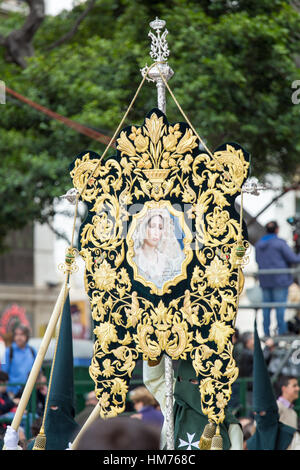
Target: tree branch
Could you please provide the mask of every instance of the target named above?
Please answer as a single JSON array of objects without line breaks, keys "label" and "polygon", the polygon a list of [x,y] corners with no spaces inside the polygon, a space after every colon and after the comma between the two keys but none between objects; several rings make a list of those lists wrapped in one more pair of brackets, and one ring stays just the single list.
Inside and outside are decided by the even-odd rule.
[{"label": "tree branch", "polygon": [[87,7],[78,18],[73,26],[67,33],[57,40],[48,46],[47,46],[45,50],[49,51],[59,46],[63,43],[66,42],[72,38],[76,33],[79,27],[82,22],[92,9],[93,8],[96,1],[97,0],[90,0],[88,3]]},{"label": "tree branch", "polygon": [[34,49],[32,43],[35,34],[41,25],[45,17],[45,7],[44,0],[25,0],[29,7],[29,13],[22,27],[9,33],[6,37],[0,36],[0,44],[6,48],[6,60],[10,61],[15,63],[23,68],[26,68],[26,57],[31,57],[34,53]]},{"label": "tree branch", "polygon": [[291,3],[291,4],[296,10],[300,11],[300,1],[298,0],[292,0]]}]

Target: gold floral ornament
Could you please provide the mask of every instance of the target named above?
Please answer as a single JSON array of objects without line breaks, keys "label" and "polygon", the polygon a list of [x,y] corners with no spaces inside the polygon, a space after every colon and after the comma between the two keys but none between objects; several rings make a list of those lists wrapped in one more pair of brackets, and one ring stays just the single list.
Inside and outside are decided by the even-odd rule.
[{"label": "gold floral ornament", "polygon": [[90,300],[95,339],[90,370],[103,419],[124,412],[129,382],[138,359],[156,361],[164,353],[174,359],[191,360],[200,381],[199,390],[203,411],[216,428],[224,419],[225,410],[231,395],[231,386],[239,374],[233,356],[232,338],[238,305],[247,236],[245,225],[234,209],[234,202],[248,173],[250,156],[236,143],[223,144],[212,154],[202,151],[198,137],[188,124],[181,122],[170,124],[162,112],[156,109],[148,113],[142,126],[130,126],[120,131],[116,141],[117,155],[104,159],[92,151],[81,153],[70,166],[74,186],[79,192],[84,188],[80,199],[86,203],[87,216],[81,227],[79,235],[79,251],[85,262],[85,287]]},{"label": "gold floral ornament", "polygon": [[94,274],[94,278],[97,289],[107,291],[112,290],[115,286],[115,272],[110,265],[105,259],[97,268],[95,268]]}]

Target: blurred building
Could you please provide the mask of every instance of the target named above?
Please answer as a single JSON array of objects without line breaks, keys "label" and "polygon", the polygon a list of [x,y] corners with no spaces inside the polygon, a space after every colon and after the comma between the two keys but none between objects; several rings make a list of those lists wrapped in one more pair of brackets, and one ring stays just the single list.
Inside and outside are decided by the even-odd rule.
[{"label": "blurred building", "polygon": [[0,314],[7,310],[11,305],[17,305],[25,310],[30,322],[34,335],[39,335],[40,331],[40,325],[49,321],[49,312],[52,312],[56,297],[58,288],[54,287],[57,283],[53,261],[53,256],[54,236],[48,228],[37,223],[33,225],[29,225],[22,230],[10,233],[6,241],[8,249],[4,254],[0,256]]},{"label": "blurred building", "polygon": [[[293,239],[293,227],[286,219],[297,216],[300,220],[300,190],[290,190],[283,193],[283,179],[278,175],[269,175],[268,180],[272,186],[272,190],[261,191],[259,195],[244,194],[244,207],[248,214],[248,221],[253,217],[263,211],[257,218],[257,220],[263,228],[269,221],[274,220],[278,222],[280,229],[278,236],[286,240],[291,248],[295,250],[295,243]],[[258,285],[251,273],[257,272],[257,264],[255,260],[255,250],[252,243],[249,252],[249,263],[244,267],[245,281],[245,286],[240,297],[240,305],[246,306],[251,304],[255,298],[252,288]],[[238,311],[236,326],[240,332],[253,331],[255,312],[252,308],[243,308]],[[262,320],[262,315],[260,310],[257,318],[258,332],[263,335]],[[287,321],[295,315],[295,310],[288,309],[285,315]],[[271,330],[276,323],[274,308],[271,315]],[[276,201],[269,205],[277,196],[281,196]],[[251,297],[246,294],[250,288]],[[267,207],[265,211],[262,210]],[[250,226],[248,230],[250,233]],[[260,238],[261,234],[257,236]]]},{"label": "blurred building", "polygon": [[[63,243],[46,224],[35,223],[34,225],[29,225],[22,230],[11,233],[7,238],[8,251],[0,256],[0,327],[1,325],[1,316],[10,309],[16,311],[16,305],[22,311],[24,310],[32,328],[32,335],[39,337],[43,335],[47,326],[63,281],[63,273],[58,269],[58,265],[64,262],[64,254],[67,243]],[[89,304],[83,286],[83,273],[82,268],[78,274],[71,279],[70,299],[71,303],[72,318],[74,322],[74,337],[86,339],[90,337]]]}]

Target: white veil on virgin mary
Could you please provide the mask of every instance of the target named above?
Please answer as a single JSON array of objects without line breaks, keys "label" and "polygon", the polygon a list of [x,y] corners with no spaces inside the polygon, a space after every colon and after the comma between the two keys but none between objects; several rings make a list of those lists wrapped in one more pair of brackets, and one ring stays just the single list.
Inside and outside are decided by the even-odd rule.
[{"label": "white veil on virgin mary", "polygon": [[[138,222],[133,234],[132,238],[134,242],[134,251],[135,255],[133,259],[138,268],[138,274],[146,280],[154,283],[158,288],[162,288],[165,282],[172,279],[181,273],[181,265],[184,258],[184,254],[175,233],[175,227],[174,222],[168,210],[164,208],[158,209],[149,209],[144,217]],[[151,220],[154,216],[159,216],[162,221],[162,233],[157,247],[153,248],[152,256],[147,255],[144,249],[145,241],[147,237],[147,228]]]}]

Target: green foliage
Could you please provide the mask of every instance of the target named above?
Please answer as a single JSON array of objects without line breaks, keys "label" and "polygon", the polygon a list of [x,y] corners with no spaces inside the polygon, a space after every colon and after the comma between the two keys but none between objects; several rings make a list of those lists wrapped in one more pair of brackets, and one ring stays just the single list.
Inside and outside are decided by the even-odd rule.
[{"label": "green foliage", "polygon": [[[175,73],[169,84],[179,102],[196,129],[212,150],[225,141],[238,141],[252,156],[252,174],[261,178],[269,171],[278,172],[288,179],[296,172],[300,154],[299,128],[300,106],[292,104],[292,82],[300,78],[300,71],[294,62],[299,50],[300,17],[286,0],[213,0],[193,1],[175,0],[146,2],[141,0],[98,0],[94,8],[81,24],[72,39],[53,49],[49,46],[71,29],[85,5],[81,5],[55,17],[47,17],[34,38],[35,56],[29,60],[25,70],[5,61],[5,51],[0,47],[0,78],[7,86],[34,101],[78,122],[111,136],[122,118],[141,80],[140,69],[153,61],[149,56],[149,22],[158,16],[167,22],[169,48],[171,52],[169,62]],[[79,152],[89,149],[102,153],[103,145],[84,136],[7,95],[7,104],[0,107],[1,186],[0,193],[3,202],[0,214],[0,246],[5,234],[11,229],[18,228],[32,220],[46,220],[53,215],[53,200],[71,187],[68,166]],[[126,122],[140,125],[145,114],[157,104],[155,84],[146,82]],[[14,13],[0,22],[0,34],[4,35],[22,24],[23,18]],[[168,95],[167,114],[169,122],[184,120],[172,99]]]}]

